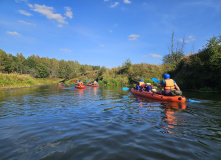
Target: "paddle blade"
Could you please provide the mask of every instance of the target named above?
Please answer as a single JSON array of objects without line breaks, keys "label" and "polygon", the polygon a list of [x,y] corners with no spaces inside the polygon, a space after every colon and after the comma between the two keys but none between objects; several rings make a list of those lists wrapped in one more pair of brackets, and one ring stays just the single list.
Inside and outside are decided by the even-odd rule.
[{"label": "paddle blade", "polygon": [[122,90],[125,91],[129,90],[129,88],[125,87],[123,87]]},{"label": "paddle blade", "polygon": [[158,79],[154,78],[152,78],[152,82],[153,81],[157,83],[161,83]]},{"label": "paddle blade", "polygon": [[76,80],[72,80],[75,82],[76,82]]},{"label": "paddle blade", "polygon": [[74,84],[70,85],[72,86],[76,85]]},{"label": "paddle blade", "polygon": [[88,82],[90,81],[85,81]]},{"label": "paddle blade", "polygon": [[196,100],[189,99],[189,102],[200,103],[200,101],[196,101]]}]

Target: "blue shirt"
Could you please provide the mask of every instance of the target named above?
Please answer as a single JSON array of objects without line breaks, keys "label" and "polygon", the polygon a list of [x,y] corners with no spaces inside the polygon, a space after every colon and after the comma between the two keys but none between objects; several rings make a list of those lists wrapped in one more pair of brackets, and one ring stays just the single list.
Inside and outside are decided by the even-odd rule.
[{"label": "blue shirt", "polygon": [[[166,84],[164,79],[160,84],[164,86],[164,88]],[[175,85],[175,83],[176,83],[173,79]]]},{"label": "blue shirt", "polygon": [[147,91],[149,91],[153,88],[150,86],[148,86],[146,87]]}]

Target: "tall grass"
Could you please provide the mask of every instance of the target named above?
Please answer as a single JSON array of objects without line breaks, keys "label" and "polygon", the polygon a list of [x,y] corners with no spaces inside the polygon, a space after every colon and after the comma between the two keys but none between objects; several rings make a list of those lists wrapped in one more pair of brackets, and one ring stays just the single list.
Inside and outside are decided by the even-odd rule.
[{"label": "tall grass", "polygon": [[7,88],[12,88],[27,87],[37,85],[47,84],[56,83],[58,82],[58,79],[36,79],[32,77],[29,75],[20,75],[16,73],[6,74],[0,73],[0,89]]}]

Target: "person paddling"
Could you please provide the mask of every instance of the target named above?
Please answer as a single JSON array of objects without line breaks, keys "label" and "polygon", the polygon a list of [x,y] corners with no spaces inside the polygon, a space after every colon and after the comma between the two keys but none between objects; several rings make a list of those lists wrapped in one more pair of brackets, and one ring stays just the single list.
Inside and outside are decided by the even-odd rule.
[{"label": "person paddling", "polygon": [[143,79],[139,79],[139,82],[136,87],[136,90],[139,90],[142,86],[143,88],[145,84],[144,83]]},{"label": "person paddling", "polygon": [[81,80],[78,81],[78,86],[82,86],[83,84]]},{"label": "person paddling", "polygon": [[97,81],[95,80],[94,79],[93,85],[98,85]]},{"label": "person paddling", "polygon": [[171,93],[176,90],[180,91],[180,89],[176,82],[172,79],[170,79],[170,75],[167,73],[166,72],[163,76],[164,80],[160,83],[162,88],[165,89],[161,91],[161,94],[166,95],[170,94]]}]

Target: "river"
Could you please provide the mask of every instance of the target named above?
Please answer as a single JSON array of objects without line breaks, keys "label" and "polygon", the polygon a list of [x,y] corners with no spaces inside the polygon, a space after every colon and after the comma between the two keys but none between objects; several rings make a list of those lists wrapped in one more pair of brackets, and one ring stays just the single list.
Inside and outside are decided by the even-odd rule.
[{"label": "river", "polygon": [[190,92],[182,92],[187,97],[199,101],[199,103],[190,102],[182,103],[171,103],[157,101],[133,95],[129,91],[123,91],[122,88],[101,87],[97,88],[88,87],[84,90],[80,90],[72,87],[59,87],[52,85],[46,85],[46,86],[0,91],[0,159],[11,159],[40,160],[38,159],[65,160],[73,159],[82,160],[113,160],[155,159],[163,160],[168,159],[209,159],[216,160],[220,159],[221,153],[221,94]]}]

